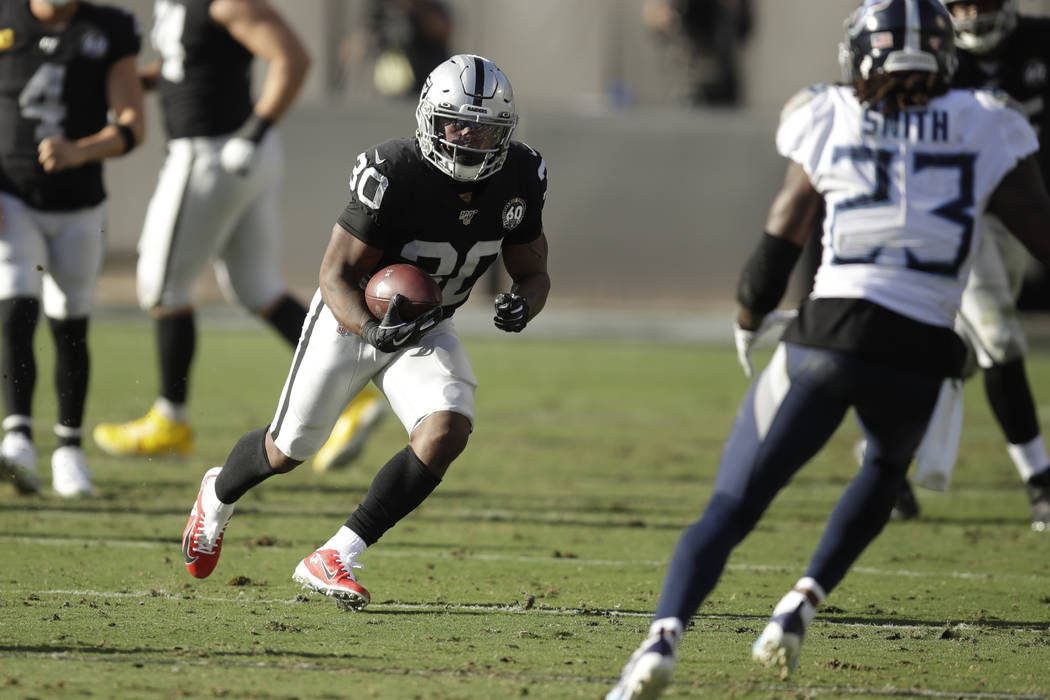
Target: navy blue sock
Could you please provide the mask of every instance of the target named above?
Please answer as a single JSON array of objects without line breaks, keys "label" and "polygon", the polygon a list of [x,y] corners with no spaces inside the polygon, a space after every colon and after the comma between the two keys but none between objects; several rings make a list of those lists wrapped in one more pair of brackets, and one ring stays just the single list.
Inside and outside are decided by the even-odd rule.
[{"label": "navy blue sock", "polygon": [[907,468],[907,464],[897,468],[868,465],[862,468],[839,499],[829,519],[820,541],[807,569],[806,575],[814,578],[828,594],[839,583],[862,552],[881,531],[889,520],[898,490]]},{"label": "navy blue sock", "polygon": [[733,548],[750,532],[761,513],[753,515],[743,508],[739,500],[723,494],[714,494],[701,519],[686,529],[681,536],[671,559],[659,601],[653,616],[656,620],[671,616],[686,622],[695,614],[706,597],[715,587]]}]

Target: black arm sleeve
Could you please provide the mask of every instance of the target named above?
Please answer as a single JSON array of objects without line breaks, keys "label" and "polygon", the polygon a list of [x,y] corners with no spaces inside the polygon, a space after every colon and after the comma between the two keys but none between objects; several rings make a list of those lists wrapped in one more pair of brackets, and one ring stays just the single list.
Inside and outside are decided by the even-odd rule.
[{"label": "black arm sleeve", "polygon": [[762,238],[742,269],[737,289],[737,300],[741,306],[748,310],[756,320],[761,318],[776,308],[785,293],[792,270],[802,251],[802,247],[784,239],[763,232]]}]

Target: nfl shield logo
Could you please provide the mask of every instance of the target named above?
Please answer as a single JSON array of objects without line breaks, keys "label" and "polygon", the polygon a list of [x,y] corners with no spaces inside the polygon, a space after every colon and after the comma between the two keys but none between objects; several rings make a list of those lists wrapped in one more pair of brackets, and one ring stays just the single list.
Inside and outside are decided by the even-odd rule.
[{"label": "nfl shield logo", "polygon": [[462,210],[459,214],[458,219],[466,226],[470,224],[473,217],[477,214],[479,210],[474,209],[472,210]]}]

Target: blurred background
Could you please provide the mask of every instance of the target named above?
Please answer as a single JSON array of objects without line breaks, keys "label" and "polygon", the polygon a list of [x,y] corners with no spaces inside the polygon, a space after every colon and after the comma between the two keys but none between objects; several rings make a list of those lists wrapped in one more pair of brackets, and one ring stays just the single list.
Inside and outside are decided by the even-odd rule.
[{"label": "blurred background", "polygon": [[[718,311],[732,306],[738,269],[762,230],[766,212],[786,166],[772,144],[780,107],[798,88],[838,80],[837,49],[844,21],[857,0],[711,0],[678,20],[663,0],[270,0],[303,37],[315,60],[305,90],[280,127],[287,156],[282,204],[286,239],[285,271],[294,290],[308,298],[316,287],[318,266],[332,226],[348,200],[347,181],[358,152],[377,142],[413,135],[417,84],[444,53],[479,53],[495,61],[510,77],[521,117],[516,137],[544,154],[551,178],[545,214],[553,286],[549,309]],[[104,306],[134,306],[135,243],[163,156],[164,140],[154,96],[147,98],[148,134],[144,145],[126,158],[107,163],[109,248],[98,302]],[[104,0],[135,12],[147,33],[152,23],[152,0]],[[220,300],[210,274],[200,281],[197,292],[201,304]],[[1021,12],[1050,15],[1050,0],[1021,0]],[[480,287],[470,305],[491,304]],[[147,38],[142,63],[154,56]]]}]

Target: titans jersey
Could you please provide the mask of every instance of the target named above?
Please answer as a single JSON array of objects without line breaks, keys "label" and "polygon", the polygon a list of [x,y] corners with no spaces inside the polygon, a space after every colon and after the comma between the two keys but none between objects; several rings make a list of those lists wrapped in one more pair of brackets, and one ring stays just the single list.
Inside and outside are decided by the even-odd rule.
[{"label": "titans jersey", "polygon": [[860,104],[849,86],[820,86],[798,94],[786,107],[776,138],[779,153],[801,164],[827,204],[823,227],[823,257],[810,298],[864,299],[923,324],[951,328],[970,266],[975,236],[982,230],[974,225],[1003,176],[1039,147],[1034,133],[1024,116],[1007,106],[1004,96],[988,91],[953,90],[932,100],[927,107],[908,109],[892,120]]},{"label": "titans jersey", "polygon": [[1047,105],[1050,96],[1050,18],[1021,16],[1015,29],[1004,41],[994,60],[983,60],[981,56],[962,50],[958,51],[959,64],[953,80],[953,86],[967,88],[987,87],[1002,90],[1019,102],[1043,143],[1039,155],[1044,181],[1050,183],[1050,143],[1043,140],[1050,136],[1050,110]]},{"label": "titans jersey", "polygon": [[68,26],[60,32],[49,32],[29,11],[29,2],[6,0],[0,3],[0,190],[13,194],[34,208],[52,211],[79,209],[99,204],[105,197],[101,163],[96,162],[59,173],[45,174],[38,160],[38,143],[47,137],[60,136],[74,140],[96,133],[108,124],[107,79],[110,67],[118,60],[138,54],[141,43],[137,22],[128,11],[82,2]]},{"label": "titans jersey", "polygon": [[163,62],[158,85],[165,128],[169,139],[188,137],[224,135],[234,131],[242,125],[252,111],[250,72],[253,55],[223,28],[210,18],[209,9],[212,0],[156,0],[154,7],[154,24],[150,37]]},{"label": "titans jersey", "polygon": [[540,155],[524,144],[512,141],[504,166],[491,177],[476,183],[458,183],[429,164],[420,154],[414,140],[401,139],[384,142],[359,155],[349,183],[353,194],[338,222],[344,229],[367,244],[384,251],[376,270],[394,263],[413,263],[433,275],[442,289],[446,317],[467,299],[475,282],[496,259],[503,244],[524,244],[542,235],[542,213],[547,185],[546,164]]}]

